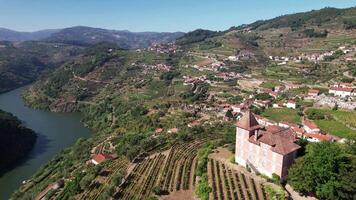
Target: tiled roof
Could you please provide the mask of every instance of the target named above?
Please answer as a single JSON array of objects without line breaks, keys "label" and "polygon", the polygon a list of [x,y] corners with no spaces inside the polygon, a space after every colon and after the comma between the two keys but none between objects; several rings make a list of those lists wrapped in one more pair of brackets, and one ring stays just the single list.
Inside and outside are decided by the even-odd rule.
[{"label": "tiled roof", "polygon": [[248,110],[236,124],[237,127],[250,131],[255,130],[259,128],[260,128],[260,126],[252,112],[251,112]]},{"label": "tiled roof", "polygon": [[355,89],[351,88],[345,88],[337,87],[333,87],[331,88],[330,89],[330,90],[341,91],[346,92],[350,92],[350,93]]},{"label": "tiled roof", "polygon": [[108,159],[111,159],[111,156],[103,154],[99,153],[101,154],[97,154],[92,157],[92,161],[93,160],[98,163],[100,163]]},{"label": "tiled roof", "polygon": [[291,126],[289,127],[298,127],[298,125],[290,122],[284,121],[280,121],[279,124]]},{"label": "tiled roof", "polygon": [[318,139],[320,141],[331,141],[333,139],[332,136],[328,135],[326,135],[319,133],[305,133],[303,134],[307,137]]},{"label": "tiled roof", "polygon": [[310,89],[309,88],[308,93],[319,93],[321,91],[314,89]]},{"label": "tiled roof", "polygon": [[272,146],[271,150],[279,154],[284,155],[288,154],[297,150],[301,147],[295,143],[297,139],[291,130],[292,129],[286,129],[276,128],[274,129],[270,129],[266,131],[259,131],[259,136],[256,141],[255,137],[253,134],[249,139],[249,141],[254,143],[256,144],[263,143]]},{"label": "tiled roof", "polygon": [[304,120],[304,125],[310,128],[311,129],[318,129],[318,126],[312,121],[308,120]]}]

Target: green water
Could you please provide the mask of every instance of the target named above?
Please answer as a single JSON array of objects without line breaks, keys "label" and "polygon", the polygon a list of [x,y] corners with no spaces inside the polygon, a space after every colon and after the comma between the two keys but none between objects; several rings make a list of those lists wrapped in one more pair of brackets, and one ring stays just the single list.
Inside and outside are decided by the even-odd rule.
[{"label": "green water", "polygon": [[34,147],[25,161],[12,170],[0,177],[0,199],[5,200],[9,198],[12,193],[21,185],[22,181],[31,177],[37,170],[41,166],[53,158],[58,152],[76,142],[80,138],[86,138],[90,136],[90,130],[84,127],[80,120],[80,114],[54,113],[31,109],[25,106],[21,98],[21,94],[24,88],[20,88],[0,95],[0,109],[10,112],[23,121],[26,126],[34,130],[38,134],[38,138]]}]

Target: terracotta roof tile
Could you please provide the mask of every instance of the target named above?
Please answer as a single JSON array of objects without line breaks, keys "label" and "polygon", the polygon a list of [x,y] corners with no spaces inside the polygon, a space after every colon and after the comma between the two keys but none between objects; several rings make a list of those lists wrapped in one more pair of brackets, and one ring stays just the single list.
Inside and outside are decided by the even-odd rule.
[{"label": "terracotta roof tile", "polygon": [[252,135],[249,139],[250,142],[257,144],[263,143],[272,146],[272,151],[282,155],[285,155],[297,150],[302,147],[294,143],[298,140],[294,134],[291,129],[275,128],[264,131],[259,131],[257,140],[256,140],[254,135]]},{"label": "terracotta roof tile", "polygon": [[311,129],[318,129],[318,126],[312,121],[308,120],[304,120],[304,125],[310,128]]},{"label": "terracotta roof tile", "polygon": [[103,154],[99,153],[101,154],[97,154],[92,157],[92,161],[93,160],[98,163],[100,164],[102,162],[108,159],[111,159],[112,157],[108,155]]},{"label": "terracotta roof tile", "polygon": [[251,131],[260,128],[260,126],[252,112],[251,112],[248,110],[236,124],[237,127],[247,130]]}]

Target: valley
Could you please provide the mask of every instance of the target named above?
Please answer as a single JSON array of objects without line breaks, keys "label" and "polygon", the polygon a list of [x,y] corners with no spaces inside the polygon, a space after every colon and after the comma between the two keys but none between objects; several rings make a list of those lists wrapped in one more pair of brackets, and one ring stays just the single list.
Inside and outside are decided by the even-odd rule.
[{"label": "valley", "polygon": [[[16,112],[18,104],[6,109],[17,116],[37,132],[54,133],[55,148],[45,155],[46,159],[36,162],[30,170],[26,169],[27,182],[23,184],[11,195],[10,199],[191,199],[247,199],[260,200],[296,198],[351,199],[355,194],[355,187],[356,91],[356,36],[355,25],[356,7],[343,9],[329,8],[287,15],[230,28],[224,31],[214,31],[199,29],[182,35],[176,33],[138,34],[131,37],[141,37],[139,41],[128,36],[130,43],[113,39],[112,35],[118,32],[82,27],[67,28],[55,33],[47,40],[35,42],[24,54],[38,45],[44,45],[33,56],[43,62],[43,68],[34,63],[28,74],[22,74],[5,67],[10,77],[26,77],[11,86],[5,87],[4,91],[35,81],[31,86],[5,94],[17,93],[16,101],[25,112]],[[39,114],[38,118],[48,118],[48,122],[31,122],[26,113]],[[0,103],[0,110],[11,104],[11,99]],[[59,45],[58,50],[46,51],[47,45]],[[4,60],[12,56],[7,51],[13,44],[9,43],[10,47],[5,47]],[[39,126],[54,121],[60,122],[50,127]],[[23,53],[21,49],[10,51],[17,55]],[[94,133],[89,136],[89,130],[82,127],[81,122]],[[81,113],[80,123],[78,117],[70,113]],[[7,66],[15,65],[10,58]],[[20,93],[24,104],[18,102]]]}]

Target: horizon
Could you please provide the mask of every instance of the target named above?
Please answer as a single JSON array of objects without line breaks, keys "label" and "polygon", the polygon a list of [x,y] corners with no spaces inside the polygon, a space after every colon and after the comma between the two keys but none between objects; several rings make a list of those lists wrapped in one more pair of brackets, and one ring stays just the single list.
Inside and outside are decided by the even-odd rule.
[{"label": "horizon", "polygon": [[[330,7],[342,9],[347,8],[354,7],[356,4],[346,0],[318,0],[311,2],[307,0],[296,1],[292,0],[288,2],[281,0],[266,3],[253,0],[246,4],[241,0],[236,1],[230,0],[226,0],[219,2],[215,2],[209,0],[204,4],[199,4],[199,2],[189,2],[188,0],[167,2],[163,2],[163,0],[154,0],[150,2],[126,2],[128,1],[117,2],[110,0],[104,3],[97,2],[90,0],[83,6],[82,1],[72,2],[65,0],[59,5],[41,0],[35,2],[31,1],[24,3],[17,0],[9,2],[0,0],[3,8],[0,14],[0,27],[20,32],[35,32],[44,30],[59,29],[81,26],[113,30],[126,30],[132,32],[187,32],[199,29],[206,29],[216,31],[224,31],[231,27],[252,23],[258,20],[265,20],[274,18],[279,16],[322,9],[326,7]],[[184,20],[184,15],[191,20]],[[123,11],[121,7],[128,8]]]}]

